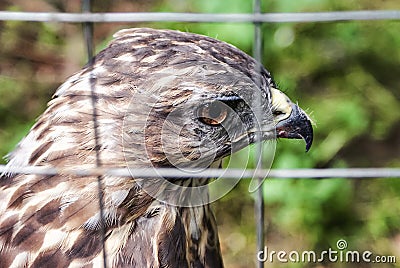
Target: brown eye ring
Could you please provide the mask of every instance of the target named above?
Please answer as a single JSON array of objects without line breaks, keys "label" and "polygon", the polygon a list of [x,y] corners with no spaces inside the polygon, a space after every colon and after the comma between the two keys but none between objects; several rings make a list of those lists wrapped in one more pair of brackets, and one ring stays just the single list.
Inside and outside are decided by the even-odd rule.
[{"label": "brown eye ring", "polygon": [[210,103],[209,103],[202,106],[198,109],[198,117],[201,122],[205,124],[213,126],[217,126],[224,122],[228,115],[228,106],[223,103],[224,102],[219,101],[215,101]]}]

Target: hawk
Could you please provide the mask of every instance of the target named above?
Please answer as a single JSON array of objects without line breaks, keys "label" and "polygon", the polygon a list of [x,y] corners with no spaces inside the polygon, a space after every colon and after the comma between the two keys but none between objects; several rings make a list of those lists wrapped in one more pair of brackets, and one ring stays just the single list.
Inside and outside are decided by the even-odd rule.
[{"label": "hawk", "polygon": [[[208,184],[208,179],[185,178],[147,179],[135,176],[134,168],[178,168],[182,170],[207,168],[233,152],[259,141],[278,138],[305,139],[307,151],[311,146],[313,135],[311,121],[304,111],[278,89],[269,72],[249,56],[232,45],[201,35],[170,30],[137,28],[118,31],[106,49],[93,58],[93,62],[69,78],[59,87],[45,112],[39,118],[27,135],[8,156],[8,167],[33,166],[55,167],[62,172],[57,175],[15,174],[10,171],[3,173],[0,182],[0,267],[143,267],[223,267],[215,219],[207,201],[207,191],[200,191],[200,198],[190,190]],[[62,170],[97,168],[131,168],[131,177],[106,176],[76,176]]]}]

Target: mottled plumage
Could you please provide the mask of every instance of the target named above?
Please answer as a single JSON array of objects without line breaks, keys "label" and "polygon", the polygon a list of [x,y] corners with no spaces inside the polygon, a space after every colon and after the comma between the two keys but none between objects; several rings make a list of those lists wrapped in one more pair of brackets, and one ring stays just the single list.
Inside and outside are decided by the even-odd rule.
[{"label": "mottled plumage", "polygon": [[[99,163],[102,167],[141,168],[156,167],[203,168],[253,142],[280,137],[306,139],[308,149],[312,141],[312,127],[305,113],[280,92],[265,69],[259,72],[256,62],[249,56],[229,44],[205,36],[168,30],[128,29],[117,33],[110,45],[95,57],[93,66],[87,66],[69,78],[56,92],[47,109],[9,157],[9,167],[30,165],[56,167],[60,169],[82,169],[96,167]],[[206,184],[207,180],[190,179],[148,180],[138,178],[134,176],[128,178],[124,177],[102,176],[102,199],[104,203],[105,247],[107,267],[222,267],[222,263],[215,220],[208,204],[206,191],[196,202],[193,194],[181,190],[181,186],[193,187]],[[0,180],[0,267],[101,267],[103,263],[102,232],[99,208],[98,177],[75,177],[67,174],[54,176],[13,174],[6,172]],[[261,96],[263,117],[257,119],[252,108],[256,96]]]}]

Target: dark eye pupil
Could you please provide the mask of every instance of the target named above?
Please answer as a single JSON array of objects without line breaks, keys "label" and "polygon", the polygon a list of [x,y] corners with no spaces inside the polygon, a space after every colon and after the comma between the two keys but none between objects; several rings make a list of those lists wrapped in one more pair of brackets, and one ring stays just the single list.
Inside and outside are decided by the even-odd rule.
[{"label": "dark eye pupil", "polygon": [[218,118],[221,114],[221,108],[218,104],[214,103],[210,105],[209,110],[209,114],[211,118]]},{"label": "dark eye pupil", "polygon": [[199,107],[197,111],[197,115],[200,121],[207,125],[216,126],[220,125],[227,117],[228,115],[228,111],[224,105],[223,103],[216,102],[212,102]]},{"label": "dark eye pupil", "polygon": [[280,111],[274,111],[273,114],[276,116],[281,115],[284,113]]}]

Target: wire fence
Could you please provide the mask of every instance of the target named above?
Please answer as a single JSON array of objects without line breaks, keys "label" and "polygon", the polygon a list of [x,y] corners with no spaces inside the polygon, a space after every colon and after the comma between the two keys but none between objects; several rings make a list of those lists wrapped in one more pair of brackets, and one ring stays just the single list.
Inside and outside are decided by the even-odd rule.
[{"label": "wire fence", "polygon": [[351,178],[356,179],[387,178],[393,178],[400,177],[400,168],[335,168],[313,169],[246,169],[245,170],[232,168],[228,169],[215,169],[211,168],[203,170],[189,169],[182,170],[171,168],[132,169],[124,168],[105,168],[97,167],[81,169],[77,168],[52,168],[40,166],[33,166],[19,167],[21,166],[8,167],[4,165],[0,165],[0,173],[24,174],[53,175],[61,174],[66,175],[83,177],[105,175],[109,176],[128,177],[134,175],[138,177],[147,178],[161,177],[166,178],[213,178],[220,177],[225,179],[248,178],[258,177],[265,178],[273,178],[288,179],[292,178],[307,179]]},{"label": "wire fence", "polygon": [[19,21],[54,22],[81,23],[87,22],[98,23],[127,22],[163,22],[167,21],[182,22],[198,22],[196,23],[209,22],[238,23],[248,22],[246,23],[269,23],[292,22],[327,22],[365,20],[400,20],[400,11],[392,10],[373,10],[369,11],[351,11],[329,12],[295,13],[278,13],[230,14],[185,13],[147,12],[106,13],[62,13],[40,12],[22,12],[0,11],[0,20]]},{"label": "wire fence", "polygon": [[[261,13],[260,0],[254,1],[252,14],[227,14],[183,13],[136,12],[118,13],[90,13],[90,0],[84,0],[82,4],[82,13],[21,12],[0,11],[0,21],[25,21],[59,23],[82,23],[90,66],[93,53],[93,23],[130,22],[159,22],[163,21],[190,22],[253,23],[255,28],[253,53],[256,60],[261,61],[262,57],[261,53],[262,49],[261,39],[263,41],[261,27],[262,23],[301,22],[324,22],[370,20],[400,20],[400,10],[381,10],[326,12],[302,13]],[[267,177],[280,178],[353,178],[361,179],[366,178],[400,178],[400,168],[366,168],[326,169],[263,169],[261,165],[256,168],[244,170],[234,169],[208,169],[200,171],[190,172],[190,178],[209,178],[222,177],[227,179],[244,178],[256,178],[263,179]],[[165,177],[184,178],[188,177],[188,172],[177,169],[130,169],[118,168],[110,169],[102,168],[99,161],[96,168],[88,169],[66,169],[30,166],[31,167],[8,167],[0,164],[0,173],[6,172],[24,174],[55,175],[60,174],[78,176],[99,176],[99,192],[102,188],[100,176],[124,176],[129,177],[133,175],[140,177]],[[255,207],[257,230],[257,250],[264,250],[264,205],[262,187],[258,187],[255,203]],[[256,267],[264,267],[263,263],[259,261]],[[104,206],[100,197],[99,203],[100,209]],[[104,266],[106,266],[106,254],[104,254]],[[256,150],[260,155],[262,150]],[[93,118],[96,123],[95,112]],[[95,111],[95,101],[93,105]]]}]

